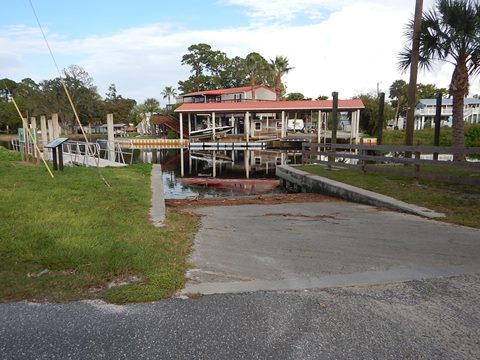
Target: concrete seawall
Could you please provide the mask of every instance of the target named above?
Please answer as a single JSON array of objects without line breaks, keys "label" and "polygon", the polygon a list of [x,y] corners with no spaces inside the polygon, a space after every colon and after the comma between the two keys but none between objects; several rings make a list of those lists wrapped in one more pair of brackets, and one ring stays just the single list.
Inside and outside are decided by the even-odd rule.
[{"label": "concrete seawall", "polygon": [[300,170],[290,166],[283,165],[276,168],[276,175],[280,178],[282,186],[292,188],[296,191],[303,192],[323,193],[350,201],[379,207],[383,207],[402,212],[417,215],[428,218],[441,218],[446,215],[435,212],[429,209],[406,203],[402,201],[380,194],[336,181]]}]

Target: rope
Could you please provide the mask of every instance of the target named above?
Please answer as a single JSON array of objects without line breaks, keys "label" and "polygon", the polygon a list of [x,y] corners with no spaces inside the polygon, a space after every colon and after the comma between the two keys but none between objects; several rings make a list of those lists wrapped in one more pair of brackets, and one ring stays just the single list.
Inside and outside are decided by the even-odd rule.
[{"label": "rope", "polygon": [[[74,113],[74,116],[80,128],[85,141],[90,153],[94,154],[93,153],[91,145],[87,137],[80,120],[75,106],[73,102],[61,72],[54,55],[46,36],[42,26],[41,25],[35,9],[33,5],[32,0],[29,0],[30,5],[44,40],[57,71],[59,76],[60,81],[62,85],[68,99],[70,105]],[[110,185],[107,181],[103,175],[100,170],[99,164],[99,160],[97,157],[93,156],[96,163],[99,175],[102,180],[106,186],[110,187]]]},{"label": "rope", "polygon": [[20,110],[12,94],[8,88],[6,83],[3,79],[4,86],[10,95],[10,98],[15,107],[18,114],[22,121],[23,125],[23,127],[27,129],[28,136],[29,136],[37,151],[48,172],[53,179],[55,177],[54,176],[45,159],[43,155],[43,152],[39,149],[38,145],[31,132],[31,130],[28,126],[28,124],[25,119],[22,115]]}]

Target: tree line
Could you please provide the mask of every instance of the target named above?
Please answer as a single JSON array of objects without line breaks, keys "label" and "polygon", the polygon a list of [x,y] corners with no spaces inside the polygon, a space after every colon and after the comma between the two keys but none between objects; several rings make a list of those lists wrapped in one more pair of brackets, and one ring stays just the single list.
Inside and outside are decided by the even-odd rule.
[{"label": "tree line", "polygon": [[21,111],[23,116],[30,117],[58,113],[62,128],[67,132],[77,132],[77,124],[75,117],[62,83],[62,79],[70,95],[82,125],[90,124],[100,124],[105,122],[106,114],[113,113],[116,122],[137,122],[143,109],[134,99],[125,98],[118,93],[115,84],[111,84],[105,97],[100,96],[92,78],[81,66],[71,65],[63,70],[62,77],[36,82],[29,78],[16,82],[10,79],[4,79],[0,80],[0,126],[0,130],[15,129],[22,126],[22,122],[14,106],[8,97],[13,96]]}]

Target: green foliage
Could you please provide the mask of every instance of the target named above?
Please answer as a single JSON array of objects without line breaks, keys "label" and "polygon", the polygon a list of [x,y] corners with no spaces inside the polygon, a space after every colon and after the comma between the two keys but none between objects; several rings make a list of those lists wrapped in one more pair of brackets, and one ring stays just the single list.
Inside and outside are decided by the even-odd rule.
[{"label": "green foliage", "polygon": [[[124,168],[106,168],[101,171],[112,186],[107,188],[100,179],[96,168],[68,167],[62,172],[55,172],[55,179],[50,178],[44,168],[12,161],[18,156],[0,147],[0,211],[1,215],[0,238],[0,252],[2,260],[0,264],[0,301],[38,300],[47,301],[67,301],[88,298],[98,298],[117,303],[157,300],[174,294],[184,283],[184,273],[187,267],[186,260],[196,223],[192,216],[168,212],[166,226],[160,229],[154,227],[149,220],[149,211],[151,199],[150,186],[151,165],[141,164]],[[108,289],[107,284],[112,280],[125,278],[134,274],[140,279],[139,283]],[[49,273],[39,278],[33,275],[47,268]]]},{"label": "green foliage", "polygon": [[168,99],[168,104],[171,104],[171,98],[176,96],[177,94],[175,90],[172,86],[166,86],[162,92],[161,95],[163,95],[163,99],[169,98]]},{"label": "green foliage", "polygon": [[[365,105],[365,109],[361,111],[359,126],[361,130],[371,135],[375,134],[377,130],[378,115],[379,107],[379,100],[377,96],[372,94],[361,94],[354,97],[360,99],[361,99],[364,105]],[[395,115],[395,110],[389,102],[385,102],[384,111],[384,115],[383,124],[385,128],[388,119],[393,119]]]},{"label": "green foliage", "polygon": [[238,87],[252,85],[262,85],[270,87],[276,87],[279,92],[283,95],[285,89],[281,81],[281,77],[293,68],[289,66],[287,57],[278,56],[270,63],[262,56],[255,52],[250,53],[244,58],[238,57],[230,58],[223,52],[217,50],[213,50],[209,44],[200,43],[200,44],[191,45],[188,49],[188,53],[182,57],[182,65],[186,65],[190,66],[191,75],[187,80],[179,81],[179,90],[183,93],[187,93],[214,89]]},{"label": "green foliage", "polygon": [[114,114],[114,123],[123,123],[134,122],[134,118],[132,116],[132,109],[136,106],[136,101],[132,99],[125,98],[117,92],[116,86],[115,84],[111,84],[104,100],[104,110],[106,114]]},{"label": "green foliage", "polygon": [[285,100],[290,101],[301,100],[305,100],[305,96],[301,93],[297,92],[293,93],[288,93],[285,99]]},{"label": "green foliage", "polygon": [[475,124],[477,125],[466,125],[465,128],[465,146],[470,147],[480,147],[480,124]]}]

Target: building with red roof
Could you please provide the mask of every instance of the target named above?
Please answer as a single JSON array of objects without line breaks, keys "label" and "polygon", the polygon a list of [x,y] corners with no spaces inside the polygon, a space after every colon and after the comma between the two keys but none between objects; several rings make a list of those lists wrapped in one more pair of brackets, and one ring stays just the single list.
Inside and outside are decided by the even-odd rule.
[{"label": "building with red roof", "polygon": [[177,97],[177,103],[208,103],[231,102],[260,101],[273,101],[277,100],[275,90],[262,85],[258,85],[253,87],[251,86],[233,88],[200,91],[183,94]]}]

